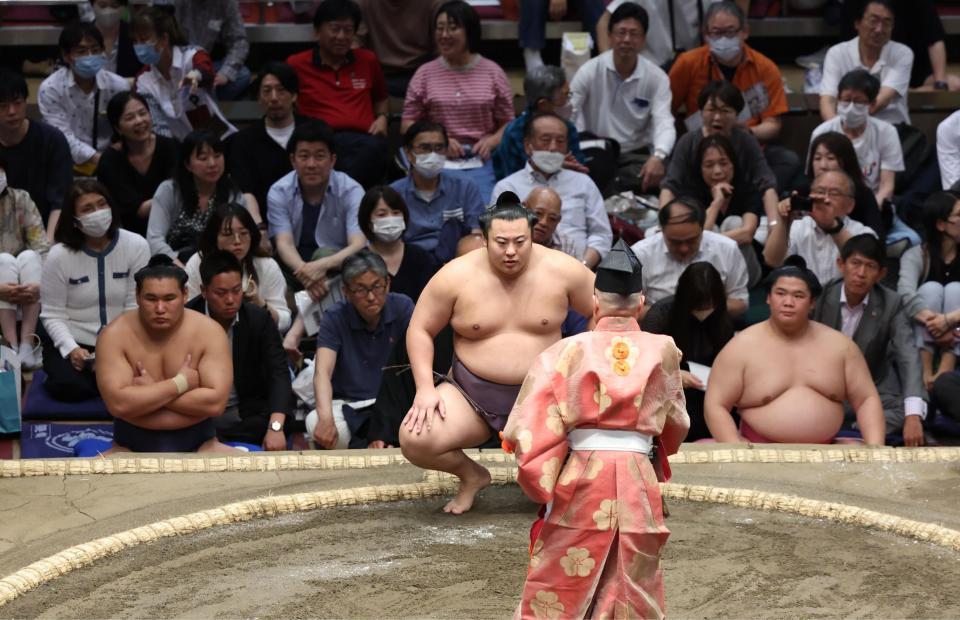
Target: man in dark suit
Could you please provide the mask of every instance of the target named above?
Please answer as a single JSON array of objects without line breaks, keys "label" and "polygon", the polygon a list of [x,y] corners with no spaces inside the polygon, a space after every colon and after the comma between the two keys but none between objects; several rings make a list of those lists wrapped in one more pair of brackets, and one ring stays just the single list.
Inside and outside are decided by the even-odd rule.
[{"label": "man in dark suit", "polygon": [[923,423],[927,409],[920,360],[913,330],[899,293],[878,283],[886,273],[883,263],[884,247],[873,235],[863,234],[850,238],[842,248],[837,263],[842,277],[827,284],[815,307],[813,319],[842,332],[853,340],[863,353],[882,400],[887,433],[901,433],[907,446],[924,445]]},{"label": "man in dark suit", "polygon": [[217,436],[224,441],[239,441],[263,446],[267,450],[287,450],[285,427],[292,410],[293,396],[287,360],[276,325],[267,311],[243,300],[241,264],[232,253],[217,250],[203,257],[200,265],[201,295],[187,303],[187,308],[206,314],[212,318],[226,330],[232,348],[234,374],[233,385],[224,415],[217,419]]}]

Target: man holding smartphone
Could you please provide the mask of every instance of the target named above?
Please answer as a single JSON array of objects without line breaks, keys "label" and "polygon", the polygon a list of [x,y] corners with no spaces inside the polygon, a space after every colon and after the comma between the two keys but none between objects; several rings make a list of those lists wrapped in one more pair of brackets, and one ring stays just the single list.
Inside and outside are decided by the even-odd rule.
[{"label": "man holding smartphone", "polygon": [[782,266],[787,255],[800,255],[822,284],[840,276],[837,261],[840,249],[847,240],[854,236],[865,233],[876,236],[875,232],[863,224],[848,217],[855,204],[854,197],[855,187],[851,178],[843,171],[836,170],[823,173],[813,181],[809,199],[795,194],[778,204],[779,220],[769,222],[770,231],[764,250],[764,260],[772,267]]}]

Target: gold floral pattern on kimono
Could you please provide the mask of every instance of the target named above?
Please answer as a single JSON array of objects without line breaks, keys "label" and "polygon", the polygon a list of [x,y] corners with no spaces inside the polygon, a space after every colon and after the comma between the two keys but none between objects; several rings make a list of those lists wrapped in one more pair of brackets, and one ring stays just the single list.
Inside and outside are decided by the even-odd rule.
[{"label": "gold floral pattern on kimono", "polygon": [[598,529],[603,530],[616,529],[618,522],[618,511],[617,500],[613,499],[605,499],[601,501],[599,509],[593,513],[593,519]]},{"label": "gold floral pattern on kimono", "polygon": [[603,355],[610,361],[614,373],[619,376],[625,376],[629,374],[640,354],[639,350],[634,346],[629,339],[622,337],[613,337]]},{"label": "gold floral pattern on kimono", "polygon": [[557,480],[560,466],[559,458],[552,458],[543,465],[542,470],[542,475],[539,482],[541,487],[548,492],[552,492]]},{"label": "gold floral pattern on kimono", "polygon": [[566,435],[568,429],[574,422],[571,412],[566,403],[562,402],[547,407],[547,418],[546,425],[548,429],[557,435]]},{"label": "gold floral pattern on kimono", "polygon": [[564,611],[564,605],[559,602],[559,598],[556,593],[547,591],[541,591],[536,594],[535,599],[530,602],[530,606],[534,613],[535,618],[542,618],[552,620],[559,618]]},{"label": "gold floral pattern on kimono", "polygon": [[564,377],[567,377],[578,370],[583,359],[583,349],[578,343],[572,342],[565,347],[556,363],[555,370]]},{"label": "gold floral pattern on kimono", "polygon": [[593,397],[594,401],[598,406],[599,412],[601,414],[611,405],[612,399],[607,394],[607,388],[603,383],[599,383]]},{"label": "gold floral pattern on kimono", "polygon": [[570,547],[567,551],[566,556],[560,559],[560,564],[567,576],[572,576],[585,577],[589,576],[596,564],[595,560],[590,557],[589,549],[585,548]]}]

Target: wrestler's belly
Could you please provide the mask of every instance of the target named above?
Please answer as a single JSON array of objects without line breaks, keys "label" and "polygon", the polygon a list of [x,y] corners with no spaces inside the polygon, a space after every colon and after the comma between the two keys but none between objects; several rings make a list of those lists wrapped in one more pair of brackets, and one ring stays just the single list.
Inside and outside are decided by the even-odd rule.
[{"label": "wrestler's belly", "polygon": [[755,407],[743,407],[739,409],[740,417],[758,433],[775,442],[788,443],[815,443],[830,442],[839,430],[843,421],[843,409],[841,404],[829,399],[808,386],[796,386],[789,389],[767,404]]},{"label": "wrestler's belly", "polygon": [[532,363],[541,352],[560,339],[559,329],[555,334],[533,334],[522,332],[506,332],[498,333],[483,339],[472,340],[464,337],[455,338],[454,347],[457,357],[473,373],[489,381],[497,383],[514,385],[522,383]]}]

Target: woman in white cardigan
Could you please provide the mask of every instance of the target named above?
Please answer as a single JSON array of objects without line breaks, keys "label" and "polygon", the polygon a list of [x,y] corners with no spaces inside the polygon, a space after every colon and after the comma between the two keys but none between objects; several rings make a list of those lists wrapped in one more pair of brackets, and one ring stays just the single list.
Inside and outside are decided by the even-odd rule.
[{"label": "woman in white cardigan", "polygon": [[148,244],[142,236],[119,228],[120,221],[105,187],[94,179],[81,179],[74,183],[64,205],[54,236],[55,245],[51,248],[44,264],[41,283],[41,310],[43,353],[43,367],[47,377],[46,388],[54,398],[69,402],[83,400],[100,396],[94,373],[94,355],[97,336],[100,330],[124,311],[136,308],[134,274],[148,263],[149,257]]},{"label": "woman in white cardigan", "polygon": [[277,262],[262,251],[260,231],[248,209],[239,204],[225,204],[215,208],[198,242],[199,251],[186,262],[188,300],[200,294],[201,282],[199,267],[202,255],[219,249],[230,252],[236,256],[243,267],[242,281],[245,301],[264,308],[270,313],[281,332],[285,332],[291,325],[291,312],[286,301],[286,282]]}]

